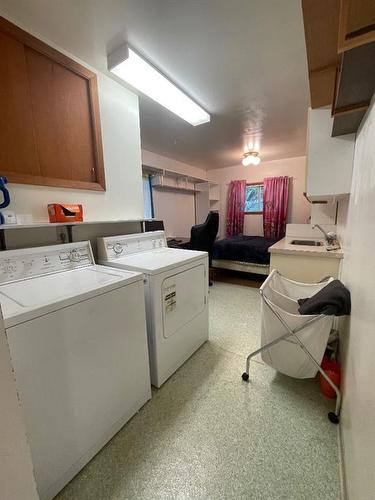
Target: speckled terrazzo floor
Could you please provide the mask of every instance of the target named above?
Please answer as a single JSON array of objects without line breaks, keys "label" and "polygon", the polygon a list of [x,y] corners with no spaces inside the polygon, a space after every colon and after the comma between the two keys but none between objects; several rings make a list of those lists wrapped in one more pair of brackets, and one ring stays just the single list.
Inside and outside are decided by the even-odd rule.
[{"label": "speckled terrazzo floor", "polygon": [[321,396],[315,380],[295,380],[277,373],[260,362],[254,362],[251,371],[251,382],[247,384],[240,379],[247,353],[258,346],[259,316],[259,297],[256,289],[216,282],[211,289],[210,306],[210,340],[176,372],[141,410],[58,496],[59,500],[190,499],[307,500],[335,500],[339,498],[339,477],[337,447],[337,428],[327,421],[327,410],[333,406]]}]

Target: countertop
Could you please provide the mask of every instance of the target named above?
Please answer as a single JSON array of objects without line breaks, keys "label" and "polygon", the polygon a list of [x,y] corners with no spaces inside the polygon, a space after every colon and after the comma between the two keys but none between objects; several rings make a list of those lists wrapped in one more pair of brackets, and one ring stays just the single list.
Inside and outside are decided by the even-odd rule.
[{"label": "countertop", "polygon": [[286,237],[269,247],[268,251],[271,253],[298,255],[316,257],[327,258],[331,258],[342,259],[344,256],[342,249],[332,251],[328,251],[325,244],[321,246],[314,246],[294,245],[290,244],[290,240],[297,238],[288,238]]}]

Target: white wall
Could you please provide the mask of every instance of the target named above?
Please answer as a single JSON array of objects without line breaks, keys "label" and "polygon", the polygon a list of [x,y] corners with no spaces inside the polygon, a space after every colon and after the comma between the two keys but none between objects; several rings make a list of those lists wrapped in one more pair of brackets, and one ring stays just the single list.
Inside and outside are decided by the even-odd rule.
[{"label": "white wall", "polygon": [[[16,184],[9,184],[12,202],[9,208],[20,214],[32,214],[34,221],[48,221],[47,204],[55,202],[80,203],[84,204],[85,220],[109,220],[143,218],[140,135],[138,97],[102,73],[98,73],[98,84],[104,160],[107,189],[105,192],[56,188]],[[53,40],[44,38],[43,24],[35,28],[33,23],[37,21],[30,10],[22,10],[17,8],[17,2],[14,2],[14,13],[0,13],[9,19],[55,48],[88,67],[93,71],[95,70],[79,60],[72,54],[55,45]]]},{"label": "white wall", "polygon": [[155,217],[157,219],[163,220],[167,237],[190,237],[190,229],[195,223],[195,211],[194,194],[176,193],[177,192],[164,191],[157,189],[153,189],[153,194]]},{"label": "white wall", "polygon": [[[355,149],[352,185],[347,224],[344,237],[344,255],[342,279],[349,288],[352,296],[352,312],[349,318],[347,336],[344,343],[344,394],[341,424],[348,495],[350,500],[373,500],[375,492],[375,394],[374,390],[375,370],[375,263],[374,255],[375,241],[374,221],[375,204],[375,108],[374,100],[357,136]],[[345,205],[342,212],[343,220],[345,219]]]},{"label": "white wall", "polygon": [[[153,191],[153,197],[155,213],[155,218],[164,220],[165,229],[167,236],[172,236],[189,237],[191,226],[195,224],[195,205],[194,194],[169,191],[165,191],[155,188]],[[142,149],[142,164],[146,166],[170,170],[176,172],[186,175],[203,179],[207,179],[207,174],[206,170],[181,162]]]},{"label": "white wall", "polygon": [[[220,196],[221,200],[220,215],[220,237],[224,237],[228,185],[230,181],[244,179],[249,183],[262,182],[265,177],[282,176],[288,175],[293,178],[290,184],[288,218],[287,222],[294,223],[307,223],[310,215],[310,205],[303,196],[305,189],[305,181],[306,157],[298,157],[267,162],[262,162],[257,166],[253,166],[245,167],[241,165],[211,170],[207,173],[209,178],[220,185]],[[244,230],[244,234],[249,235],[263,235],[263,218],[262,214],[254,214],[250,215],[245,215]]]},{"label": "white wall", "polygon": [[348,195],[347,197],[343,198],[338,201],[337,214],[337,226],[336,230],[340,241],[341,246],[345,254],[347,250],[346,245],[346,230],[348,218],[349,205],[350,201],[350,196]]}]

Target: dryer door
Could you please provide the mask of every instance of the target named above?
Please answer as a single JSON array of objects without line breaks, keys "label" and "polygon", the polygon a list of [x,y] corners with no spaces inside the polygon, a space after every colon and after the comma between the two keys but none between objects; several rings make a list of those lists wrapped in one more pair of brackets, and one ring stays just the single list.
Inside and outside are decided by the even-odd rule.
[{"label": "dryer door", "polygon": [[202,313],[206,306],[207,277],[204,264],[200,264],[191,268],[166,278],[162,283],[163,332],[164,339],[171,336],[197,316]]}]

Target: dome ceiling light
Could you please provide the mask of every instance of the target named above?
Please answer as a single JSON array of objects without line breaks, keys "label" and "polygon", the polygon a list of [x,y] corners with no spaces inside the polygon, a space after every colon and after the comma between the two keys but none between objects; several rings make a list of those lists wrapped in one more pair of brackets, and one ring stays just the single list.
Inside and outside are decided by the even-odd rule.
[{"label": "dome ceiling light", "polygon": [[242,164],[243,166],[247,166],[254,165],[254,166],[258,165],[261,161],[260,156],[259,158],[259,153],[255,151],[248,151],[243,154]]}]

